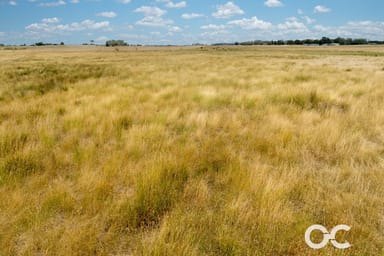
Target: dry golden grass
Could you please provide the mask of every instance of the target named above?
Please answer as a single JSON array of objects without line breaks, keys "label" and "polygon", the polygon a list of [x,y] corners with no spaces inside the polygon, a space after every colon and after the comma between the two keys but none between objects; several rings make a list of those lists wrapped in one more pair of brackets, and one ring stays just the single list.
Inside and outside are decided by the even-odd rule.
[{"label": "dry golden grass", "polygon": [[[117,50],[100,47],[50,47],[0,51],[0,255],[384,255],[384,47],[255,47],[121,48]],[[353,229],[337,239],[349,241],[354,246],[346,250],[336,250],[330,245],[315,252],[304,243],[304,232],[311,224],[322,224],[329,229],[339,224],[348,224]]]}]

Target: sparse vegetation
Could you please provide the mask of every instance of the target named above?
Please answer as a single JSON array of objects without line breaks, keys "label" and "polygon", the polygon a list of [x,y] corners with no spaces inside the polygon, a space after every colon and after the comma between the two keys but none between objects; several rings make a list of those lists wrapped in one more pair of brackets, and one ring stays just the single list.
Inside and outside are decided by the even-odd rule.
[{"label": "sparse vegetation", "polygon": [[125,41],[121,40],[108,40],[107,42],[106,40],[106,45],[107,47],[120,46],[126,46],[128,45]]},{"label": "sparse vegetation", "polygon": [[[346,255],[384,255],[384,133],[384,99],[383,74],[384,48],[377,46],[334,48],[198,46],[194,47],[141,48],[121,47],[118,52],[106,47],[34,47],[19,51],[0,51],[0,232],[0,255]],[[341,237],[354,245],[351,249],[340,251],[329,245],[320,251],[310,249],[304,242],[304,231],[312,224],[321,224],[330,229],[339,224],[348,224],[353,229]]]}]

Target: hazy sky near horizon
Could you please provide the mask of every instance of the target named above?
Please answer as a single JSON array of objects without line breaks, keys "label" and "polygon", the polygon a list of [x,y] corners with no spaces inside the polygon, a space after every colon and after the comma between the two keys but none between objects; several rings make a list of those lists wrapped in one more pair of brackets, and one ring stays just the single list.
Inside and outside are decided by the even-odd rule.
[{"label": "hazy sky near horizon", "polygon": [[252,40],[320,38],[324,36],[335,38],[339,37],[364,38],[376,40],[384,40],[384,0],[244,0],[222,1],[185,0],[156,0],[150,1],[128,0],[10,0],[0,0],[0,43],[9,44],[31,44],[39,41],[57,43],[62,41],[68,44],[89,43],[92,39],[97,43],[103,43],[109,39],[121,39],[131,44],[181,44],[231,42]]}]

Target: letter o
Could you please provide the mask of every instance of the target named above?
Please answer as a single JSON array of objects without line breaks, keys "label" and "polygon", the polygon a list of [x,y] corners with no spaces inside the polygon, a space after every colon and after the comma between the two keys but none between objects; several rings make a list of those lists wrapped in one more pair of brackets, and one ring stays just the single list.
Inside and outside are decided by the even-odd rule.
[{"label": "letter o", "polygon": [[[313,225],[308,228],[305,233],[305,241],[309,247],[313,248],[314,249],[320,249],[326,246],[329,240],[328,230],[323,226],[321,225],[315,224],[317,225]],[[317,244],[312,242],[311,237],[310,239],[311,233],[315,230],[320,230],[324,235],[323,240],[319,243]]]}]

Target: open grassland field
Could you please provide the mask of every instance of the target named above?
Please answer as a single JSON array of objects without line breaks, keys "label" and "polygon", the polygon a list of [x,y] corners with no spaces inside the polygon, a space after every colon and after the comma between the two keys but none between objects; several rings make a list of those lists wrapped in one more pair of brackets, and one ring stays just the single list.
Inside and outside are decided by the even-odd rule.
[{"label": "open grassland field", "polygon": [[[0,49],[0,255],[282,255],[384,255],[384,47],[237,47],[135,48],[73,47]],[[330,229],[339,224],[352,226],[350,232],[339,232],[336,238],[340,242],[349,241],[353,246],[346,250],[335,249],[330,243],[322,250],[312,250],[304,241],[305,229],[314,224],[320,224]],[[315,243],[323,240],[321,232],[314,232],[312,238]]]}]

